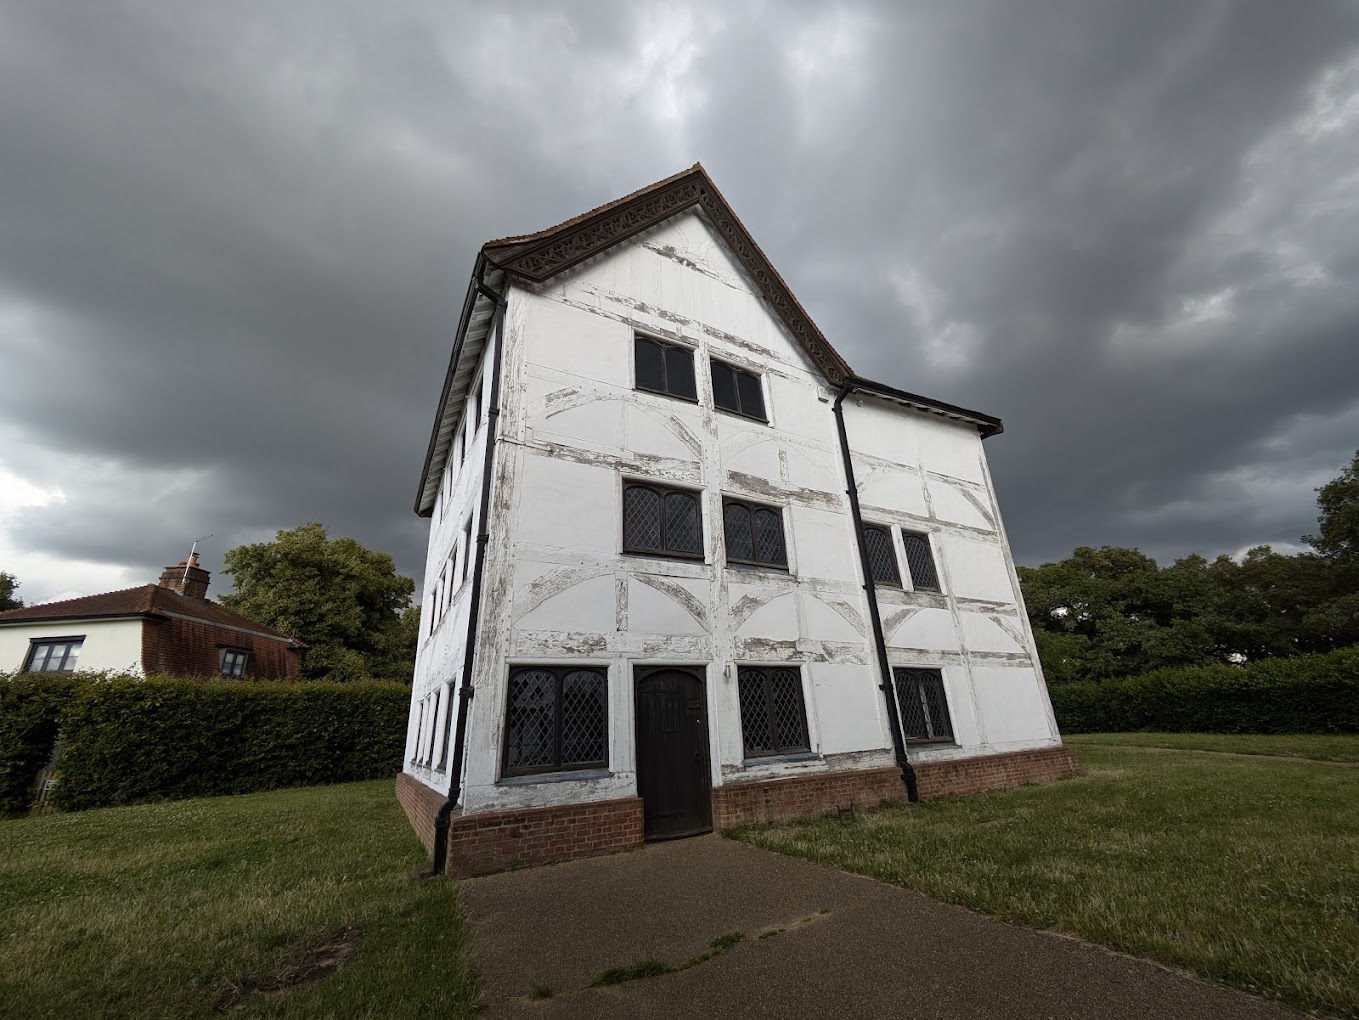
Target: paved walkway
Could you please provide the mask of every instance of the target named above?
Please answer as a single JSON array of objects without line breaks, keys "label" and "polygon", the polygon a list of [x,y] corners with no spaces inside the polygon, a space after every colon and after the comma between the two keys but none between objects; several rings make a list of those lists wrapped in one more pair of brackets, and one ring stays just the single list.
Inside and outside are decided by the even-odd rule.
[{"label": "paved walkway", "polygon": [[[1298,1013],[1065,938],[1004,925],[892,886],[712,835],[650,846],[642,851],[484,877],[459,883],[468,910],[488,1018],[696,1017],[719,1018],[901,1017],[916,1020],[960,1017],[1053,1020],[1210,1018],[1214,1020],[1297,1020]],[[586,987],[599,972],[652,957],[675,965],[705,951],[713,939],[736,931],[745,935],[733,948],[686,970],[603,988]],[[550,988],[553,996],[535,1001],[526,997],[536,984]]]}]

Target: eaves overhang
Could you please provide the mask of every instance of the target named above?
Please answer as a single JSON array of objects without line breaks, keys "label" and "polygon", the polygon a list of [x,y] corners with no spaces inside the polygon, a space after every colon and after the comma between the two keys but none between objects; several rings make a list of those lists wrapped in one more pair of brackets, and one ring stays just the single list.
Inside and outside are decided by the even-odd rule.
[{"label": "eaves overhang", "polygon": [[895,388],[885,384],[859,377],[851,377],[842,384],[847,391],[867,393],[904,407],[953,420],[959,423],[976,427],[983,439],[1002,433],[1003,424],[1000,418],[994,416]]}]

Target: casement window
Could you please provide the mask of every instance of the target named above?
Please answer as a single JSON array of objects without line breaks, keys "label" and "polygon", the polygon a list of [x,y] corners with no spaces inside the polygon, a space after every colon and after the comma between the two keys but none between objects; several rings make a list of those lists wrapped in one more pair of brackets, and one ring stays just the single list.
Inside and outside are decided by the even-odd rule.
[{"label": "casement window", "polygon": [[446,771],[448,764],[448,753],[453,719],[452,714],[452,705],[454,690],[454,686],[451,682],[444,685],[443,692],[443,706],[444,706],[441,735],[439,742],[440,749],[435,767],[439,771]]},{"label": "casement window", "polygon": [[505,731],[503,775],[510,776],[607,767],[607,676],[604,668],[533,665],[513,668],[510,672]]},{"label": "casement window", "polygon": [[714,403],[715,407],[761,421],[767,421],[764,404],[762,384],[760,376],[713,359],[710,363]]},{"label": "casement window", "polygon": [[479,430],[480,420],[481,384],[479,379],[477,385],[470,395],[466,405],[465,414],[468,425],[466,430],[469,440],[476,435]]},{"label": "casement window", "polygon": [[635,388],[697,402],[693,351],[687,348],[638,335],[634,340],[635,358]]},{"label": "casement window", "polygon": [[470,561],[472,557],[472,522],[470,516],[462,529],[462,557],[461,574],[459,582],[459,586],[466,583],[469,573]]},{"label": "casement window", "polygon": [[219,653],[219,673],[225,677],[244,677],[248,658],[248,650],[234,647],[222,647]]},{"label": "casement window", "polygon": [[941,671],[937,669],[895,668],[893,672],[903,735],[907,742],[953,742],[953,731]]},{"label": "casement window", "polygon": [[30,648],[23,667],[24,671],[37,672],[72,672],[76,669],[83,641],[83,635],[33,639],[30,644]]},{"label": "casement window", "polygon": [[745,757],[750,758],[810,751],[801,679],[796,669],[738,667],[738,681],[741,723]]},{"label": "casement window", "polygon": [[920,591],[940,591],[940,586],[928,535],[903,531],[904,552],[913,589]]},{"label": "casement window", "polygon": [[427,767],[431,766],[433,759],[435,738],[440,714],[442,687],[428,696],[430,708],[428,715],[423,764]]},{"label": "casement window", "polygon": [[648,483],[630,482],[623,486],[623,548],[625,552],[699,559],[703,558],[703,543],[699,493]]},{"label": "casement window", "polygon": [[867,555],[867,566],[870,577],[874,583],[900,586],[901,581],[891,534],[887,528],[874,525],[865,525],[863,529],[864,543]]},{"label": "casement window", "polygon": [[425,699],[421,699],[418,705],[418,711],[415,729],[413,733],[412,754],[409,763],[413,765],[418,762],[420,755],[420,746],[422,738],[427,707]]},{"label": "casement window", "polygon": [[787,555],[781,510],[734,499],[723,499],[723,519],[727,562],[739,563],[787,569]]}]

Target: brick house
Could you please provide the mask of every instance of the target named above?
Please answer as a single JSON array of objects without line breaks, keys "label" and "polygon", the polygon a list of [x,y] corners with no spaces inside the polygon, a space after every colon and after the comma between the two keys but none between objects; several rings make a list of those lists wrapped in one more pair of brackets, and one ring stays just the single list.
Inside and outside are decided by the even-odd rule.
[{"label": "brick house", "polygon": [[399,799],[439,868],[459,875],[613,850],[735,825],[1070,776],[1076,765],[1057,731],[981,443],[1002,431],[999,419],[856,376],[800,305],[703,170],[700,165],[540,233],[488,241],[475,261],[414,505],[430,522],[422,626]]},{"label": "brick house", "polygon": [[193,556],[163,571],[159,583],[0,612],[0,670],[72,672],[76,669],[138,674],[161,673],[190,676],[223,676],[256,679],[297,678],[303,644],[206,598],[210,575]]}]

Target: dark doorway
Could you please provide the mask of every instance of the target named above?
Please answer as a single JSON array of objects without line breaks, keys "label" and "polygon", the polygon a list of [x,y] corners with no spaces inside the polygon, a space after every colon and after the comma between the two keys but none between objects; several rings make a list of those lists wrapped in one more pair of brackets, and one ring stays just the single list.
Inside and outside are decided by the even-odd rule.
[{"label": "dark doorway", "polygon": [[691,670],[668,667],[637,669],[636,674],[636,720],[639,793],[644,802],[645,836],[648,840],[669,839],[711,831],[711,790],[704,681]]}]

